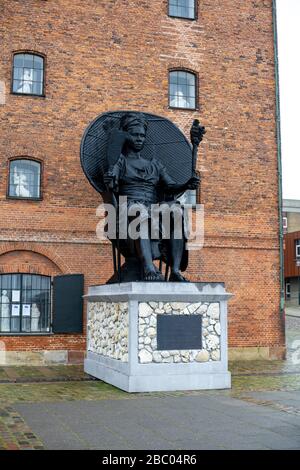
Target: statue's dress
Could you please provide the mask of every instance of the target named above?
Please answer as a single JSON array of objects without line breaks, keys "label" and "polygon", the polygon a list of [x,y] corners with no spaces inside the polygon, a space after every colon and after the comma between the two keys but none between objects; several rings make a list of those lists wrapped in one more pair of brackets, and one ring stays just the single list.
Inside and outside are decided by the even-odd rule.
[{"label": "statue's dress", "polygon": [[181,188],[181,186],[177,184],[167,172],[166,168],[156,159],[147,160],[141,157],[137,158],[126,157],[121,154],[120,158],[113,168],[113,174],[116,178],[119,184],[119,195],[126,195],[129,201],[134,201],[142,203],[146,205],[160,202],[158,194],[158,186],[162,186],[173,192]]},{"label": "statue's dress", "polygon": [[[186,214],[183,210],[180,203],[176,203],[176,198],[173,196],[184,190],[182,185],[178,185],[168,173],[165,167],[156,159],[147,160],[141,157],[137,158],[125,157],[122,153],[117,162],[109,172],[110,175],[115,177],[115,179],[118,184],[118,194],[120,202],[119,213],[120,220],[126,217],[126,223],[131,220],[130,214],[135,217],[137,209],[140,214],[140,221],[150,220],[152,215],[150,207],[154,204],[165,204],[172,207],[172,210],[180,211],[184,237],[186,240],[187,226]],[[163,223],[159,222],[159,233],[160,239],[151,241],[153,257],[155,259],[159,258],[165,250],[165,246],[161,239],[164,232],[164,228]],[[120,196],[127,196],[126,204],[121,202]],[[169,194],[168,201],[162,195]],[[128,240],[130,246],[133,241]]]}]

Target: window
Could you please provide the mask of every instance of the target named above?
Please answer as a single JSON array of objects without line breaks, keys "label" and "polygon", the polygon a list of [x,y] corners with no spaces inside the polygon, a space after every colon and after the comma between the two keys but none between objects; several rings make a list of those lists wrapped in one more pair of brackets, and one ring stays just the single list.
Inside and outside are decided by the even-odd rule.
[{"label": "window", "polygon": [[9,183],[8,196],[16,198],[39,199],[41,195],[40,192],[41,168],[41,164],[39,162],[27,159],[20,159],[16,160],[12,160],[10,163],[9,174]]},{"label": "window", "polygon": [[51,304],[51,278],[47,276],[24,274],[2,274],[0,277],[0,333],[25,333],[46,332],[50,332]]},{"label": "window", "polygon": [[291,286],[290,282],[286,282],[286,299],[290,299],[291,297]]},{"label": "window", "polygon": [[190,204],[194,206],[197,204],[197,190],[187,190],[185,194],[186,196],[186,204]]},{"label": "window", "polygon": [[196,15],[195,8],[195,0],[169,0],[169,16],[179,17],[184,18],[191,19],[195,19]]},{"label": "window", "polygon": [[189,189],[185,191],[178,199],[182,204],[190,205],[194,207],[199,203],[200,197],[200,190],[193,189]]},{"label": "window", "polygon": [[296,258],[300,258],[300,240],[296,240]]},{"label": "window", "polygon": [[287,217],[283,217],[283,229],[287,229],[288,227],[288,221]]},{"label": "window", "polygon": [[186,190],[182,197],[178,199],[184,204],[195,206],[196,206],[198,198],[197,190],[193,190],[189,189],[190,190]]},{"label": "window", "polygon": [[169,105],[174,108],[195,109],[196,107],[196,78],[195,74],[189,72],[181,71],[173,71],[169,73]]},{"label": "window", "polygon": [[44,60],[42,56],[26,53],[19,53],[14,55],[13,64],[13,84],[12,89],[13,93],[19,94],[32,95],[40,95],[40,96],[44,94]]}]

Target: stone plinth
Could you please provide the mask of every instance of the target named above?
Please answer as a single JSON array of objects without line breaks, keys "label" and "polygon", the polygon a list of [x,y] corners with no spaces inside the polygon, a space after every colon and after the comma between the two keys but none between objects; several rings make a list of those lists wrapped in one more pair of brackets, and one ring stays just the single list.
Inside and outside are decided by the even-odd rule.
[{"label": "stone plinth", "polygon": [[115,284],[90,287],[86,298],[88,302],[87,357],[85,361],[85,372],[129,392],[164,391],[230,388],[231,382],[227,356],[227,301],[231,296],[221,283],[156,283],[133,282],[131,283]]}]

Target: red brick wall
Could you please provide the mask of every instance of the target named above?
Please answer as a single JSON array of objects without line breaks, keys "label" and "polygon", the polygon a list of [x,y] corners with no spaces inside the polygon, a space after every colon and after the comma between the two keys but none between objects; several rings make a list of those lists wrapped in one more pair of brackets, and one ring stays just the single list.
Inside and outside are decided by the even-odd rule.
[{"label": "red brick wall", "polygon": [[[0,222],[2,250],[21,250],[19,244],[48,258],[64,273],[84,272],[86,286],[105,281],[111,273],[110,246],[96,244],[95,229],[97,221],[95,210],[100,198],[86,180],[80,167],[79,148],[82,135],[89,122],[102,112],[120,109],[142,110],[168,117],[188,133],[192,120],[200,115],[208,133],[200,148],[199,165],[202,175],[201,201],[205,206],[205,249],[193,255],[189,270],[191,276],[198,281],[225,281],[227,289],[235,295],[229,306],[229,342],[231,347],[258,346],[278,347],[284,344],[283,327],[279,319],[279,278],[278,211],[275,106],[274,58],[271,0],[200,0],[197,21],[168,18],[167,1],[87,0],[15,1],[3,0],[0,5],[1,27],[0,78],[6,85],[6,104],[0,107],[2,121],[0,143]],[[38,202],[6,200],[8,158],[23,155],[40,159],[43,163],[43,200]],[[12,53],[21,50],[36,51],[46,56],[45,98],[10,95]],[[168,70],[174,67],[186,68],[198,74],[200,111],[168,110]],[[83,348],[83,337],[56,336],[49,338],[8,338],[8,348]],[[5,256],[0,259],[0,265],[15,264],[15,259]],[[24,264],[20,256],[20,271]]]}]

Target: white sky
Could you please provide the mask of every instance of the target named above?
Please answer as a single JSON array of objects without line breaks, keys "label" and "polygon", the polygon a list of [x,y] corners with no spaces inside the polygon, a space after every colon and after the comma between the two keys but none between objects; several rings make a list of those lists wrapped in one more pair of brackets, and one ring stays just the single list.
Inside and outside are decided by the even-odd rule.
[{"label": "white sky", "polygon": [[300,199],[300,164],[299,160],[300,152],[298,137],[299,130],[300,98],[300,0],[277,0],[277,22],[278,36],[279,58],[279,71],[281,114],[281,130],[282,152],[283,178],[283,197],[286,199]]}]

